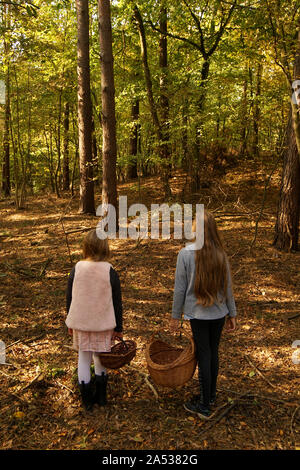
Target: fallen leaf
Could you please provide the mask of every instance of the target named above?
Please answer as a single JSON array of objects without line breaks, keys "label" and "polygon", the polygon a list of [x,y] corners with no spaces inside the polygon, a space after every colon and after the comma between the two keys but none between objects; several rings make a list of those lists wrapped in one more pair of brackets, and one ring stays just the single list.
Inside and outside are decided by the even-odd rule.
[{"label": "fallen leaf", "polygon": [[133,436],[135,437],[130,437],[130,440],[132,440],[136,442],[143,442],[144,439],[143,439],[141,435],[137,434],[139,435]]}]

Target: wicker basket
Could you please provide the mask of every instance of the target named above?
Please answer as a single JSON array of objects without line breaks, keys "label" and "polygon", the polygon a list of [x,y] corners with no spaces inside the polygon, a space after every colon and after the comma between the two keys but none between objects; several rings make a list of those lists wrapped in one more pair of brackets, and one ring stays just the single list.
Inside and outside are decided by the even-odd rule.
[{"label": "wicker basket", "polygon": [[156,384],[159,385],[172,388],[183,385],[192,378],[196,367],[195,345],[193,339],[189,336],[189,344],[184,349],[176,348],[161,340],[155,339],[153,335],[150,342],[146,347],[146,359],[149,372],[151,377]]},{"label": "wicker basket", "polygon": [[135,357],[136,353],[136,343],[131,340],[122,340],[112,347],[110,352],[103,352],[98,354],[99,357],[103,366],[110,369],[118,369],[129,363]]}]

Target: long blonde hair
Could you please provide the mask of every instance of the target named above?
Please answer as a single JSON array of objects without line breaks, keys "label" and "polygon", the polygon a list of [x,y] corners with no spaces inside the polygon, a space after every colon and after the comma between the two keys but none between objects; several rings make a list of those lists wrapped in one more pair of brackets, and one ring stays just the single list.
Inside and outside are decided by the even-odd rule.
[{"label": "long blonde hair", "polygon": [[[227,259],[214,217],[209,211],[204,210],[204,243],[203,247],[195,252],[195,258],[196,270],[194,291],[197,299],[197,303],[201,304],[205,307],[211,306],[214,302],[219,302],[226,297],[227,281]],[[195,233],[196,224],[196,220],[193,221],[193,230]]]}]

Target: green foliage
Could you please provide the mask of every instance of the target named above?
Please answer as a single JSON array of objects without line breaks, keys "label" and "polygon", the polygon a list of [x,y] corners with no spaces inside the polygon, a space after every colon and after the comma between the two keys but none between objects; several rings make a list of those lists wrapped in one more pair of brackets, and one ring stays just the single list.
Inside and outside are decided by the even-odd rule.
[{"label": "green foliage", "polygon": [[[112,4],[112,16],[118,149],[118,168],[125,169],[132,161],[129,142],[133,131],[132,104],[139,99],[140,109],[138,123],[141,130],[138,160],[141,168],[159,166],[158,144],[151,118],[141,60],[138,32],[133,19],[133,8],[135,4],[139,7],[144,20],[154,98],[161,114],[160,108],[159,25],[160,7],[165,4],[168,14],[168,66],[167,75],[169,106],[169,142],[173,165],[180,165],[183,160],[185,133],[189,155],[193,153],[196,131],[199,121],[199,98],[204,86],[201,71],[205,57],[197,45],[202,45],[206,52],[210,51],[223,27],[224,31],[214,51],[209,58],[210,68],[205,87],[205,100],[201,115],[201,148],[204,153],[217,144],[239,152],[242,144],[242,133],[245,128],[248,146],[251,150],[254,133],[254,104],[259,103],[259,149],[265,152],[274,151],[284,131],[289,103],[288,88],[283,74],[290,72],[294,51],[297,11],[295,2],[238,2],[225,28],[225,21],[234,2],[194,0],[169,1],[147,0],[134,1],[114,0]],[[75,166],[75,185],[78,180],[79,168],[74,163],[77,156],[77,36],[75,3],[67,0],[53,1],[36,0],[33,4],[27,2],[24,8],[12,9],[4,21],[2,16],[0,28],[3,33],[0,44],[0,78],[4,80],[10,69],[12,182],[19,187],[24,179],[32,192],[50,188],[54,190],[55,174],[61,182],[64,132],[63,125],[63,105],[67,100],[70,104],[69,155],[71,169]],[[99,160],[102,146],[100,60],[97,14],[97,0],[90,1],[90,51],[91,83],[95,122],[95,131]],[[258,80],[257,75],[259,64],[263,64],[259,97],[256,96]],[[98,167],[101,172],[101,160]]]}]

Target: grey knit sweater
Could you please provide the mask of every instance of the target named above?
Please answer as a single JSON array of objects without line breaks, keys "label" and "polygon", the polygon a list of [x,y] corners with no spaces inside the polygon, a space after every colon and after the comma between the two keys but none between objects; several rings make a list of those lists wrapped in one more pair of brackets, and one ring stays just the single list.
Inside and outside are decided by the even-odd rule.
[{"label": "grey knit sweater", "polygon": [[232,317],[236,317],[236,307],[232,289],[232,284],[229,264],[227,264],[228,274],[227,299],[220,303],[215,302],[211,307],[204,307],[198,303],[194,293],[195,275],[195,251],[192,244],[180,250],[177,259],[175,279],[175,284],[173,298],[172,317],[175,318],[180,319],[183,312],[185,320],[196,319],[209,320],[222,318],[228,314]]}]

